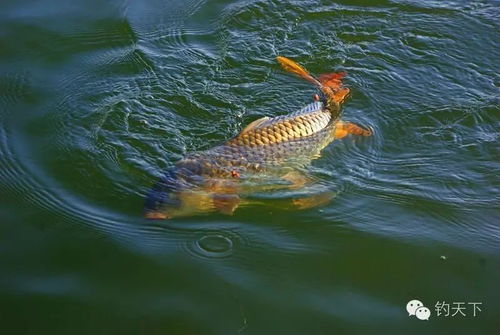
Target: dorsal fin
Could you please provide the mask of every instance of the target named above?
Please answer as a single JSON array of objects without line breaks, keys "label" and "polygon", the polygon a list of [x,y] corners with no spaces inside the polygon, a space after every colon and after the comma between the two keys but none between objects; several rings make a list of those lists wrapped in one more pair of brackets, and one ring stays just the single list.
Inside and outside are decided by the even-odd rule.
[{"label": "dorsal fin", "polygon": [[255,120],[246,126],[240,133],[241,134],[245,133],[252,130],[256,128],[260,125],[271,118],[268,117],[266,116],[259,119]]}]

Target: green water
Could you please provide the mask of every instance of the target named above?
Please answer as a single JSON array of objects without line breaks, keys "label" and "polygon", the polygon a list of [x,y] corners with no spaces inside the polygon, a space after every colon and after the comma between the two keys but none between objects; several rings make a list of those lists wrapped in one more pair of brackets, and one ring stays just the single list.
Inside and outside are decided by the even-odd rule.
[{"label": "green water", "polygon": [[[337,1],[94,1],[20,1],[0,1],[0,329],[2,334],[496,334],[500,331],[499,123],[500,5],[498,1],[343,0]],[[140,217],[145,195],[160,175],[188,152],[210,148],[233,136],[253,119],[293,112],[312,101],[313,87],[283,72],[273,59],[280,54],[294,59],[316,74],[345,69],[352,95],[345,105],[344,118],[373,128],[376,134],[369,138],[348,137],[332,143],[310,169],[322,187],[338,193],[327,206],[296,212],[264,205],[243,208],[230,217],[217,214],[162,221],[149,221]],[[437,301],[483,303],[475,318],[470,304],[463,315],[438,316],[434,307]],[[408,316],[405,304],[412,299],[420,299],[432,312],[428,322]]]}]

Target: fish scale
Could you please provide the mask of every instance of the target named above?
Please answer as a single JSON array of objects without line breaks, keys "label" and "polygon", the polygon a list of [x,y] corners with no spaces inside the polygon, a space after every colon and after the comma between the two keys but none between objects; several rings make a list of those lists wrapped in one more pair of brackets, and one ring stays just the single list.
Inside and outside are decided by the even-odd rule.
[{"label": "fish scale", "polygon": [[265,121],[254,128],[242,132],[232,139],[221,145],[208,150],[191,154],[177,164],[178,168],[183,168],[190,172],[196,171],[201,176],[205,176],[226,178],[236,171],[243,174],[247,173],[260,172],[273,169],[307,164],[312,158],[317,156],[321,150],[334,139],[334,134],[336,115],[332,115],[331,111],[324,108],[322,102],[315,102],[296,112],[288,115],[275,117]]},{"label": "fish scale", "polygon": [[325,128],[332,119],[332,114],[324,109],[322,102],[316,102],[305,107],[297,112],[287,115],[275,117],[265,121],[254,128],[243,132],[227,142],[228,145],[245,146],[256,146],[282,142],[311,135]]}]

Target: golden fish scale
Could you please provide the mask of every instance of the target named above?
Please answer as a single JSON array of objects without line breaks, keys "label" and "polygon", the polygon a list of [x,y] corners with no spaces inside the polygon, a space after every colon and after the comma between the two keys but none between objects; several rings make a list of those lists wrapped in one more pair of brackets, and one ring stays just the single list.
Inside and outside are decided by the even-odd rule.
[{"label": "golden fish scale", "polygon": [[228,178],[233,176],[234,172],[242,174],[275,170],[295,166],[302,166],[319,155],[321,150],[334,139],[335,121],[339,114],[332,115],[331,111],[324,109],[322,104],[316,103],[306,107],[298,112],[269,119],[263,119],[254,126],[244,130],[234,138],[219,146],[207,150],[192,154],[177,163],[177,166],[193,175]]},{"label": "golden fish scale", "polygon": [[274,143],[267,145],[246,146],[222,145],[201,153],[195,157],[196,161],[205,163],[201,172],[202,175],[206,175],[222,177],[231,177],[232,172],[234,171],[244,174],[248,172],[255,172],[289,166],[289,164],[295,165],[307,163],[311,158],[319,156],[320,151],[334,138],[334,125],[330,125],[322,130],[309,136],[291,140],[286,142]]},{"label": "golden fish scale", "polygon": [[283,142],[311,135],[325,127],[330,120],[330,115],[322,111],[297,116],[294,118],[286,120],[280,120],[276,123],[261,127],[258,127],[242,133],[233,139],[227,142],[228,145],[239,146],[252,146],[265,145]]},{"label": "golden fish scale", "polygon": [[268,169],[277,169],[298,164],[302,166],[318,155],[323,148],[334,139],[334,134],[335,124],[330,124],[322,130],[305,137],[301,137],[284,142],[250,146],[246,145],[241,146],[233,144],[231,145],[226,144],[201,152],[193,154],[189,157],[178,163],[179,168],[182,165],[192,171],[199,175],[226,178],[232,176],[233,172],[237,172],[242,174],[266,171],[271,171]]}]

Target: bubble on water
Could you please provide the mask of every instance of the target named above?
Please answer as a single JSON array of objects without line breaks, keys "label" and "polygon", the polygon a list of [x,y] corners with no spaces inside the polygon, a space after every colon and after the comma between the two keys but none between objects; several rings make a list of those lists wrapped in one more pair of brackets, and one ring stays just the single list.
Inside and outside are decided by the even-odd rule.
[{"label": "bubble on water", "polygon": [[220,234],[209,234],[201,237],[195,241],[192,251],[199,256],[213,258],[222,258],[230,256],[233,252],[234,243],[232,239],[227,236]]}]

